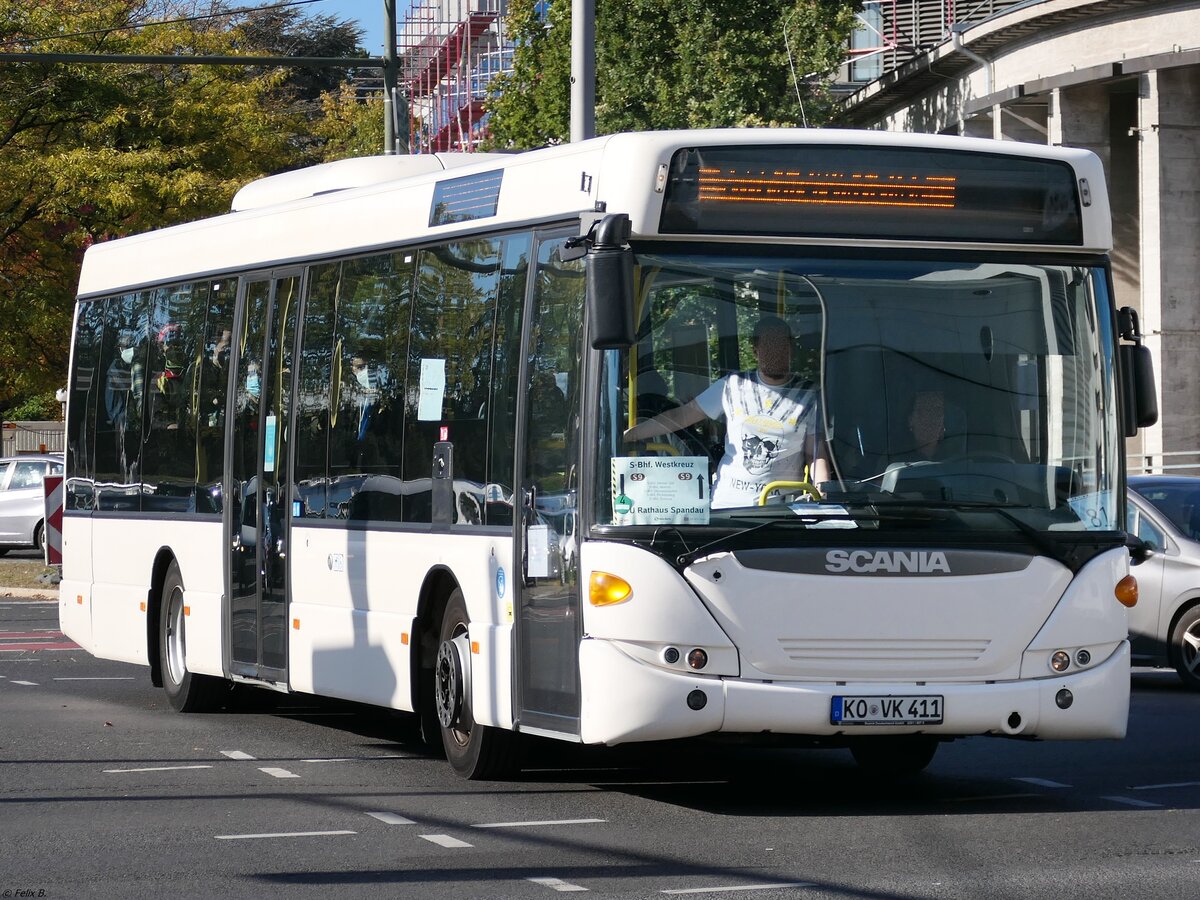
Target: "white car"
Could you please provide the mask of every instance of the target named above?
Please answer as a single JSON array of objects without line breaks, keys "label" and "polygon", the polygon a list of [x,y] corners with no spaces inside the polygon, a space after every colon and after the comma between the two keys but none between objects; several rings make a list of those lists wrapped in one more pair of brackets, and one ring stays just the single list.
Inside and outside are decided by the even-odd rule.
[{"label": "white car", "polygon": [[13,549],[29,548],[43,550],[45,507],[43,481],[46,474],[63,474],[63,460],[59,455],[25,455],[0,459],[0,556]]}]

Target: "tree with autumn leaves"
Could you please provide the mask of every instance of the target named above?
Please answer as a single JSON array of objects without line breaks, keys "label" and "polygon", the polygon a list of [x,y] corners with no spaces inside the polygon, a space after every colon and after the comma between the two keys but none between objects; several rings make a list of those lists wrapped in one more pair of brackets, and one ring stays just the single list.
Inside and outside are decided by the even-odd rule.
[{"label": "tree with autumn leaves", "polygon": [[[8,62],[0,54],[0,360],[0,412],[6,419],[50,413],[54,389],[66,384],[71,312],[82,252],[93,242],[224,212],[238,187],[260,176],[323,160],[328,144],[336,146],[341,133],[326,120],[339,109],[335,89],[346,73],[326,74],[324,82],[304,70],[240,66]],[[354,56],[362,32],[355,26],[326,17],[303,20],[268,10],[259,15],[199,17],[222,7],[174,0],[0,0],[0,52],[55,54],[198,55],[288,55]]]}]

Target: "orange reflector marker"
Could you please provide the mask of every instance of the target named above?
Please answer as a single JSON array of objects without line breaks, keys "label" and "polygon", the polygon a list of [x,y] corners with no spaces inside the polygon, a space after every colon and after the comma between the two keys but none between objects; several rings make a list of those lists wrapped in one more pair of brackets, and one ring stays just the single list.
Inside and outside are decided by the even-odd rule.
[{"label": "orange reflector marker", "polygon": [[191,616],[190,615],[190,606],[186,604],[183,608],[183,612],[185,617]]},{"label": "orange reflector marker", "polygon": [[472,641],[470,645],[472,654],[477,655],[480,653],[480,646],[478,641]]},{"label": "orange reflector marker", "polygon": [[77,595],[76,599],[77,605],[83,605],[84,600],[82,595]]},{"label": "orange reflector marker", "polygon": [[589,580],[589,602],[595,606],[604,606],[617,604],[628,600],[632,595],[632,586],[621,577],[606,572],[592,571]]},{"label": "orange reflector marker", "polygon": [[146,603],[147,602],[143,601],[139,604],[140,611],[145,612],[146,612]]},{"label": "orange reflector marker", "polygon": [[401,636],[401,644],[407,646],[409,643],[409,635],[407,632],[403,632]]},{"label": "orange reflector marker", "polygon": [[1119,581],[1115,587],[1114,592],[1117,600],[1123,605],[1130,608],[1134,607],[1138,600],[1138,586],[1136,578],[1131,575],[1127,575]]},{"label": "orange reflector marker", "polygon": [[294,630],[300,630],[300,620],[296,617],[293,621],[292,626]]}]

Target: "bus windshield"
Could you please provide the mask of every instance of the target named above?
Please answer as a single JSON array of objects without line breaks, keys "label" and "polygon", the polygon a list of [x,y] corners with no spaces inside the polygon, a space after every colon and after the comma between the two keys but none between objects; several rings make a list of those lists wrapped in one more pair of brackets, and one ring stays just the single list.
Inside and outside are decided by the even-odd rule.
[{"label": "bus windshield", "polygon": [[760,520],[784,520],[805,528],[885,528],[929,521],[957,530],[1053,533],[1115,532],[1118,521],[1119,430],[1112,373],[1114,335],[1104,268],[978,258],[822,258],[774,248],[740,252],[680,252],[654,245],[637,252],[637,343],[628,350],[607,350],[603,356],[594,522],[614,537],[642,526],[745,528]]}]

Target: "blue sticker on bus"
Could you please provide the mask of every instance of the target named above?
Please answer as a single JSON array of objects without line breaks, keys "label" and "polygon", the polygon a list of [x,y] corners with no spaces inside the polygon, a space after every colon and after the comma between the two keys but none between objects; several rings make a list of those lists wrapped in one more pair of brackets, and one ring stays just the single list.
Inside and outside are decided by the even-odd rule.
[{"label": "blue sticker on bus", "polygon": [[496,589],[498,598],[503,599],[506,588],[506,581],[504,569],[502,567],[497,570],[496,577]]}]

